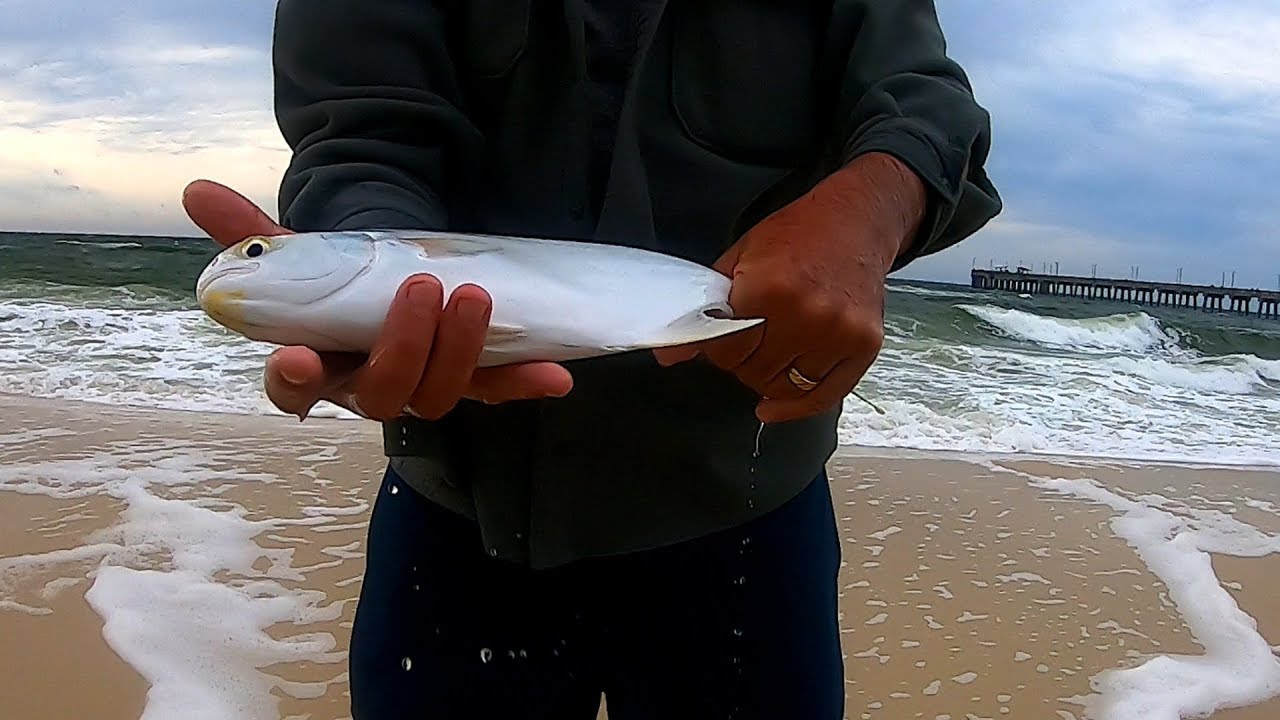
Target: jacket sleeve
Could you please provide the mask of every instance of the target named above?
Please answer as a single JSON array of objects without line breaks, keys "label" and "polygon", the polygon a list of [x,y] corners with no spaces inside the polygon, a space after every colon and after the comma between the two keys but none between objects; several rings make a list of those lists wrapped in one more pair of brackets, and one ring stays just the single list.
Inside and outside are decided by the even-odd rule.
[{"label": "jacket sleeve", "polygon": [[278,0],[273,41],[276,120],[293,156],[279,187],[280,223],[296,231],[341,229],[398,228],[446,229],[448,221],[448,195],[458,182],[458,170],[480,146],[479,132],[458,108],[458,83],[445,41],[444,19],[433,3],[420,0]]},{"label": "jacket sleeve", "polygon": [[992,139],[989,113],[977,103],[965,72],[947,56],[945,41],[932,0],[848,0],[842,3],[840,22],[847,24],[850,45],[837,118],[839,151],[845,164],[867,152],[883,152],[899,159],[920,177],[928,189],[929,205],[919,235],[894,265],[896,271],[918,257],[945,249],[976,232],[1002,210],[1002,201],[984,169]]}]

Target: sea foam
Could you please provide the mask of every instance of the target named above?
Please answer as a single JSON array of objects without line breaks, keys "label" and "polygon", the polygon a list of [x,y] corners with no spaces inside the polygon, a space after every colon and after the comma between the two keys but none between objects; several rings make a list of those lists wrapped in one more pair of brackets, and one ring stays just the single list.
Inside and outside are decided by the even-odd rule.
[{"label": "sea foam", "polygon": [[1110,521],[1113,532],[1132,546],[1142,561],[1162,582],[1196,640],[1206,649],[1203,655],[1159,655],[1133,667],[1103,671],[1090,681],[1095,694],[1074,699],[1098,720],[1169,720],[1205,716],[1222,709],[1252,705],[1280,696],[1280,662],[1250,616],[1243,612],[1215,575],[1209,553],[1253,557],[1280,551],[1280,538],[1268,535],[1218,510],[1189,509],[1182,503],[1154,494],[1131,499],[1093,480],[1041,477],[986,462],[989,470],[1020,475],[1036,487],[1108,506],[1118,514]]},{"label": "sea foam", "polygon": [[[65,499],[102,494],[124,502],[118,523],[88,537],[82,546],[40,554],[0,559],[0,603],[15,605],[4,593],[20,573],[74,566],[93,581],[85,597],[103,620],[106,643],[150,683],[143,720],[177,717],[212,720],[277,718],[276,687],[296,697],[323,694],[326,684],[292,684],[258,670],[267,666],[299,660],[333,664],[345,658],[331,634],[302,632],[286,637],[267,635],[267,628],[285,623],[299,627],[340,617],[341,603],[328,603],[322,592],[289,587],[304,578],[301,570],[292,566],[292,549],[262,549],[254,538],[289,525],[320,525],[368,507],[304,508],[299,518],[251,521],[243,509],[217,497],[215,486],[279,481],[273,475],[234,470],[233,450],[184,448],[168,441],[124,442],[80,457],[40,462],[9,462],[0,468],[0,489]],[[175,490],[194,497],[163,497]],[[27,612],[47,612],[46,608],[27,606]]]}]

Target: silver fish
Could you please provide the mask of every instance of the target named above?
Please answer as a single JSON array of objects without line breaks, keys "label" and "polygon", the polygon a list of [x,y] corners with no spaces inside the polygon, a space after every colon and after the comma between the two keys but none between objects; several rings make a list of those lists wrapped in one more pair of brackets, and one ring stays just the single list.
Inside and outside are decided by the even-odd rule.
[{"label": "silver fish", "polygon": [[486,289],[494,305],[480,365],[489,366],[528,361],[563,361],[702,341],[747,329],[763,321],[758,318],[734,319],[727,301],[731,280],[710,268],[679,258],[635,248],[574,241],[422,231],[391,230],[305,233],[247,238],[219,253],[202,272],[195,287],[199,304],[214,321],[251,340],[284,345],[304,345],[319,351],[369,352],[400,284],[412,274],[429,273],[440,280],[447,296],[460,285],[470,283]]}]

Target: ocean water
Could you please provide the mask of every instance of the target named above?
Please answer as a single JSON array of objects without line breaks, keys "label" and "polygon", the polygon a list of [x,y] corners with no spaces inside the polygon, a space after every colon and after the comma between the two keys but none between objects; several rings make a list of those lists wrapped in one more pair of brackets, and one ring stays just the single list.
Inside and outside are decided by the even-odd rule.
[{"label": "ocean water", "polygon": [[[1236,465],[1278,465],[1280,456],[1280,324],[1270,320],[1097,300],[1022,296],[961,286],[892,281],[887,303],[885,348],[859,389],[887,412],[881,416],[854,398],[848,401],[840,426],[842,443],[877,447],[1104,457]],[[148,407],[234,413],[274,414],[260,389],[262,361],[271,348],[239,338],[214,324],[195,306],[192,288],[199,271],[216,250],[211,242],[197,239],[0,234],[0,392]],[[322,407],[321,414],[348,416],[337,408]]]}]

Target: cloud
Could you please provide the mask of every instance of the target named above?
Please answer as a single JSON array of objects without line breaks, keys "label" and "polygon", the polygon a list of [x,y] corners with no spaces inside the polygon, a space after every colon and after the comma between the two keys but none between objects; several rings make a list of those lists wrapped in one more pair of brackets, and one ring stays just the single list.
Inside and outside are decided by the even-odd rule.
[{"label": "cloud", "polygon": [[233,15],[250,3],[140,2],[130,4],[8,1],[0,7],[19,22],[0,33],[0,105],[7,110],[0,122],[0,186],[8,190],[0,198],[0,228],[117,233],[198,234],[181,209],[179,199],[186,182],[207,175],[233,185],[269,210],[275,209],[275,189],[289,156],[271,115],[270,8],[255,2],[257,12]]},{"label": "cloud", "polygon": [[966,282],[971,267],[985,268],[994,265],[1025,266],[1036,272],[1127,278],[1135,266],[1140,278],[1175,282],[1181,269],[1184,282],[1213,284],[1236,272],[1238,286],[1275,288],[1280,270],[1280,244],[1275,241],[1276,235],[1263,232],[1238,242],[1233,252],[1224,256],[1220,245],[1206,242],[1193,247],[1171,243],[1161,237],[1117,236],[1098,234],[1074,225],[1051,224],[1004,214],[974,237],[948,249],[919,260],[898,273],[896,277],[953,282]]},{"label": "cloud", "polygon": [[[1132,264],[1164,277],[1184,266],[1188,280],[1212,281],[1235,268],[1239,281],[1271,286],[1280,252],[1280,94],[1280,7],[1272,0],[1235,0],[1229,4],[1171,0],[1079,0],[1065,4],[1017,0],[950,0],[937,4],[952,53],[969,72],[980,101],[992,111],[995,133],[989,171],[1006,202],[1006,214],[960,246],[910,265],[900,275],[963,282],[972,263],[1059,262],[1063,271],[1127,275]],[[274,213],[276,187],[289,156],[271,115],[270,44],[274,3],[263,0],[132,0],[126,4],[69,0],[0,0],[0,162],[0,228],[197,234],[177,203],[182,188],[191,178],[210,177],[229,183]]]},{"label": "cloud", "polygon": [[1274,188],[1280,185],[1280,76],[1273,72],[1280,64],[1280,7],[1273,2],[1242,0],[1226,6],[1175,0],[1083,1],[1050,5],[1003,0],[960,0],[940,6],[954,56],[970,71],[979,99],[992,111],[995,134],[990,171],[1005,200],[1009,221],[999,221],[958,247],[905,269],[903,276],[963,281],[974,255],[997,255],[997,262],[1015,263],[1019,254],[1054,260],[1087,272],[1098,262],[1100,274],[1126,276],[1132,264],[1172,278],[1181,266],[1188,281],[1217,282],[1222,271],[1239,270],[1239,281],[1271,287],[1279,260]]}]

